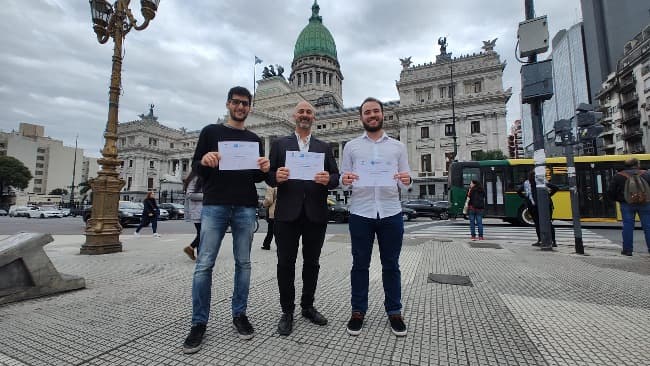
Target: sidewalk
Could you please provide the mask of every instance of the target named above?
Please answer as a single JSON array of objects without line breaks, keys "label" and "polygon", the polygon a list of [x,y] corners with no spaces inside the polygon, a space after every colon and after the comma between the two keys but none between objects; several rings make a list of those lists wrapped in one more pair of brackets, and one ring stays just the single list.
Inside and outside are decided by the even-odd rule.
[{"label": "sidewalk", "polygon": [[[504,244],[502,249],[471,247],[470,242],[437,238],[405,237],[401,260],[404,312],[409,332],[406,338],[392,336],[384,312],[379,258],[376,249],[371,268],[369,309],[361,336],[351,337],[344,331],[350,312],[349,297],[350,244],[347,235],[328,235],[323,251],[316,306],[330,321],[326,327],[315,326],[297,315],[293,333],[286,338],[275,334],[280,311],[275,270],[276,252],[260,250],[263,234],[256,234],[252,253],[253,269],[248,314],[257,334],[251,341],[239,341],[232,326],[230,311],[233,272],[232,245],[227,234],[214,274],[212,311],[203,349],[198,354],[183,355],[181,345],[190,327],[191,307],[190,290],[193,264],[180,249],[190,241],[193,235],[166,235],[161,238],[122,236],[124,252],[100,256],[83,256],[78,254],[84,236],[59,236],[45,249],[59,271],[86,278],[87,289],[0,307],[0,365],[398,365],[648,365],[650,360],[644,341],[650,338],[650,258],[646,256],[623,257],[613,250],[591,250],[588,257],[572,255],[573,247],[562,246],[554,253],[542,252],[530,246]],[[472,287],[427,282],[429,273],[470,276]],[[301,283],[298,269],[296,287],[299,295]]]}]

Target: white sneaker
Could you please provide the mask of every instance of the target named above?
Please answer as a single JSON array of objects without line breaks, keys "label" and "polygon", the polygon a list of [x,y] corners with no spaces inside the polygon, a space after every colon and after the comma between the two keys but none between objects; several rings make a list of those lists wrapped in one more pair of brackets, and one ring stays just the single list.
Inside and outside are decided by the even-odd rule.
[{"label": "white sneaker", "polygon": [[153,237],[161,237],[161,235],[157,233],[155,233],[154,232]]},{"label": "white sneaker", "polygon": [[140,232],[139,234],[137,231],[133,233],[133,236],[139,237],[140,236]]}]

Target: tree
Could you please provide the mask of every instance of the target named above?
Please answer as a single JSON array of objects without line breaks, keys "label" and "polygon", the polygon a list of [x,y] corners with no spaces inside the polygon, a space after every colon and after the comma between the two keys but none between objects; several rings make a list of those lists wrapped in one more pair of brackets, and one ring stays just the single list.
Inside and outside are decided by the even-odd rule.
[{"label": "tree", "polygon": [[66,189],[62,188],[57,188],[55,189],[54,189],[48,194],[53,195],[67,195],[68,193],[68,191]]},{"label": "tree", "polygon": [[20,161],[14,157],[6,156],[0,156],[0,193],[2,193],[10,186],[20,189],[28,188],[27,187],[33,176],[27,167]]},{"label": "tree", "polygon": [[81,202],[85,201],[88,196],[89,193],[88,192],[92,193],[92,189],[89,183],[89,182],[86,181],[84,182],[79,183],[78,187],[79,189],[79,195],[82,196]]},{"label": "tree", "polygon": [[487,160],[504,160],[508,158],[505,155],[502,151],[497,149],[498,150],[479,151],[475,153],[475,159],[476,161]]}]

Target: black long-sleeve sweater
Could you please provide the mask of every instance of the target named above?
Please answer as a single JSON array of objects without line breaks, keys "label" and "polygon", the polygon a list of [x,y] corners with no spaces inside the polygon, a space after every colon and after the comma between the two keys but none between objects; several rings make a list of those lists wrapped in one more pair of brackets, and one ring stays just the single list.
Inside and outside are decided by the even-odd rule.
[{"label": "black long-sleeve sweater", "polygon": [[236,129],[222,124],[212,124],[202,128],[193,158],[192,166],[201,176],[203,180],[203,205],[217,205],[258,206],[258,198],[255,183],[263,181],[267,175],[258,169],[220,171],[218,166],[214,168],[207,167],[200,164],[202,158],[207,152],[218,151],[218,141],[251,141],[259,143],[259,156],[264,156],[264,148],[261,139],[252,131]]}]

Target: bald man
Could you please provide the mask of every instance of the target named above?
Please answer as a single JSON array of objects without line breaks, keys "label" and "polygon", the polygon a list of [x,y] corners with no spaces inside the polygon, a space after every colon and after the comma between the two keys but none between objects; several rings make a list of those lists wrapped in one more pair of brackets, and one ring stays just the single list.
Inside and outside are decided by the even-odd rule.
[{"label": "bald man", "polygon": [[[295,107],[293,116],[296,126],[294,134],[276,139],[271,146],[269,157],[271,166],[268,175],[267,183],[273,187],[278,186],[274,230],[278,256],[277,275],[282,313],[278,326],[278,334],[287,336],[292,333],[295,304],[295,264],[300,240],[302,236],[302,252],[303,256],[301,314],[313,323],[322,326],[327,324],[328,320],[313,307],[319,271],[319,259],[325,235],[328,217],[327,197],[328,191],[338,186],[339,172],[336,161],[329,144],[312,136],[311,130],[315,117],[315,111],[312,105],[305,101],[300,101]],[[308,180],[292,178],[290,169],[285,166],[286,154],[292,151],[322,153],[324,158],[324,169]]]}]

